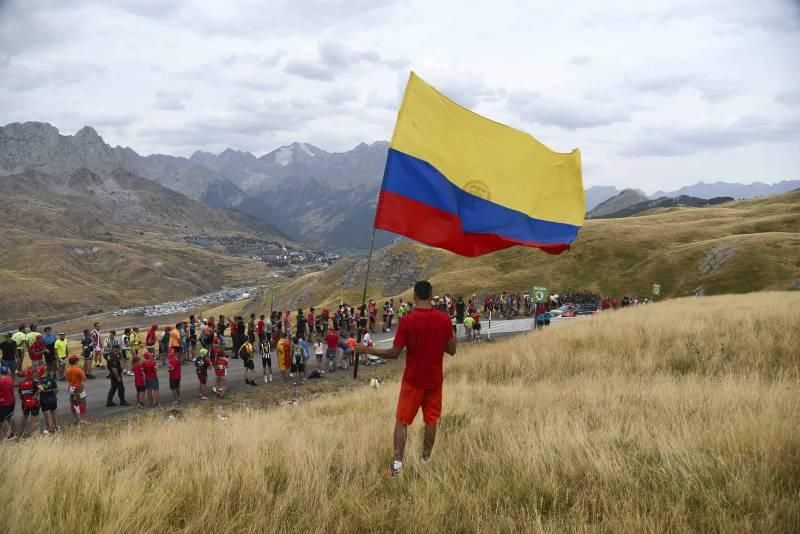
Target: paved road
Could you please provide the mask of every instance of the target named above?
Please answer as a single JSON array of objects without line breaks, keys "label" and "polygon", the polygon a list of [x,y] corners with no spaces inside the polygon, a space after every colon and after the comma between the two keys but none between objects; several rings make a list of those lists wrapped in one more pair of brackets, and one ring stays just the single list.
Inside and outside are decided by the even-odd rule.
[{"label": "paved road", "polygon": [[[136,406],[136,394],[132,376],[123,376],[126,399],[133,406],[127,407],[105,407],[110,381],[106,377],[106,369],[96,369],[94,373],[98,378],[86,381],[88,419],[128,414],[139,410]],[[532,318],[492,321],[491,335],[498,337],[528,331],[532,328]],[[185,363],[182,369],[182,403],[198,402],[198,384],[193,364]],[[68,386],[66,382],[58,382],[59,386],[57,416],[61,426],[73,422],[69,404]],[[232,359],[229,369],[228,382],[228,392],[242,391],[246,387],[243,380],[244,370],[240,360]],[[171,406],[171,394],[167,377],[166,367],[162,367],[159,373],[161,407]],[[255,362],[256,381],[260,387],[282,387],[279,381],[274,381],[270,384],[263,384],[260,356],[256,355]],[[372,335],[374,342],[379,346],[389,346],[395,333],[377,333]],[[22,418],[20,403],[18,396],[15,414],[18,428]],[[273,350],[273,380],[277,380],[278,371]],[[214,398],[210,391],[210,386],[214,383],[213,370],[209,375],[209,397]],[[570,322],[569,318],[551,322],[555,325]],[[484,338],[489,330],[488,324],[484,324],[483,334]],[[316,363],[311,361],[309,371],[316,367]],[[40,425],[44,424],[40,414]],[[459,338],[463,333],[459,328]],[[119,402],[116,396],[113,402]],[[17,384],[22,380],[17,378]]]}]

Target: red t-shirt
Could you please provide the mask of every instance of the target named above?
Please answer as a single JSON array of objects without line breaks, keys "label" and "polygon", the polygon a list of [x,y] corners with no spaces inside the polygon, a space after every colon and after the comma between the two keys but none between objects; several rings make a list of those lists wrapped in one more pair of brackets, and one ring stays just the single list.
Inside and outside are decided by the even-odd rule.
[{"label": "red t-shirt", "polygon": [[330,349],[338,349],[339,336],[335,333],[331,332],[331,333],[327,334],[325,340],[326,338],[327,348]]},{"label": "red t-shirt", "polygon": [[147,334],[146,335],[146,340],[145,342],[147,346],[154,346],[156,343],[156,332],[153,330],[148,330]]},{"label": "red t-shirt", "polygon": [[444,351],[448,342],[454,337],[451,320],[447,313],[430,308],[415,308],[413,313],[406,315],[400,323],[393,343],[395,347],[405,347],[407,352],[403,381],[416,388],[425,389],[432,389],[440,387],[443,381],[443,361]]},{"label": "red t-shirt", "polygon": [[217,357],[214,367],[216,376],[226,376],[226,369],[229,363],[227,358],[223,357]]},{"label": "red t-shirt", "polygon": [[233,321],[230,325],[230,330],[231,336],[235,336],[238,332],[238,324],[234,322]]},{"label": "red t-shirt", "polygon": [[38,390],[37,384],[34,383],[33,380],[25,380],[18,385],[19,392],[22,403],[22,407],[25,409],[31,409],[39,407],[39,400],[35,397]]},{"label": "red t-shirt", "polygon": [[133,366],[132,370],[134,374],[134,386],[145,386],[145,378],[144,363],[140,362]]},{"label": "red t-shirt", "polygon": [[216,359],[219,353],[219,347],[215,345],[216,346],[212,346],[210,353],[210,355],[212,362]]},{"label": "red t-shirt", "polygon": [[168,372],[170,380],[181,380],[181,364],[180,360],[176,357],[170,357],[168,360]]},{"label": "red t-shirt", "polygon": [[33,361],[39,361],[43,359],[43,355],[46,349],[45,343],[41,340],[36,340],[31,346],[29,351],[30,359]]},{"label": "red t-shirt", "polygon": [[264,333],[265,321],[263,320],[259,320],[256,327],[256,332],[260,334]]},{"label": "red t-shirt", "polygon": [[14,379],[9,376],[2,376],[0,379],[0,406],[11,406],[15,405],[14,386]]},{"label": "red t-shirt", "polygon": [[158,363],[154,360],[147,360],[143,363],[144,375],[145,379],[152,379],[157,378],[157,371]]}]

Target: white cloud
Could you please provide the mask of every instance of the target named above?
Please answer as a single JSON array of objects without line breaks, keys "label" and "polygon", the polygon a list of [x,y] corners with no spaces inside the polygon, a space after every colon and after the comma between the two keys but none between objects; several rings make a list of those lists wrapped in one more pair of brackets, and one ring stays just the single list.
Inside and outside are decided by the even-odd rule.
[{"label": "white cloud", "polygon": [[332,150],[347,150],[359,142],[390,138],[408,71],[412,69],[452,99],[484,115],[524,129],[555,149],[582,148],[587,183],[667,189],[701,179],[762,180],[797,179],[800,166],[800,134],[795,121],[800,109],[800,7],[797,0],[656,0],[638,4],[625,0],[579,0],[566,9],[560,1],[495,0],[490,9],[464,1],[385,0],[229,0],[0,0],[0,116],[5,121],[48,120],[66,132],[90,123],[111,143],[127,145],[143,153],[164,152],[187,155],[196,149],[221,150],[228,146],[260,153],[301,140]]}]

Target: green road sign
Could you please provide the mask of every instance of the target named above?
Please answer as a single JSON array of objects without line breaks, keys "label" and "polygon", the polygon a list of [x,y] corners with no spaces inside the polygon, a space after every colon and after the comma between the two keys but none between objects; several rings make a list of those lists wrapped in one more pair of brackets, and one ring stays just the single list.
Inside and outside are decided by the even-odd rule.
[{"label": "green road sign", "polygon": [[544,303],[548,296],[548,290],[546,287],[534,286],[532,292],[533,300],[537,303]]},{"label": "green road sign", "polygon": [[655,296],[660,296],[661,292],[661,288],[660,284],[653,284],[652,289],[652,294]]}]

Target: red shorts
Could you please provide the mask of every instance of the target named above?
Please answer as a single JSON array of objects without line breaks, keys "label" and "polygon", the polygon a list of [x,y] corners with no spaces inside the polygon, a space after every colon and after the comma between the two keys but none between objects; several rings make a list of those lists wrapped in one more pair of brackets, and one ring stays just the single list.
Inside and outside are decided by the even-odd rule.
[{"label": "red shorts", "polygon": [[401,388],[397,407],[396,418],[399,423],[406,425],[411,425],[421,406],[423,413],[423,418],[424,424],[429,425],[436,424],[440,418],[442,406],[442,386],[431,389],[420,389],[403,382]]},{"label": "red shorts", "polygon": [[197,374],[198,379],[200,384],[201,384],[205,385],[207,382],[207,374]]}]

